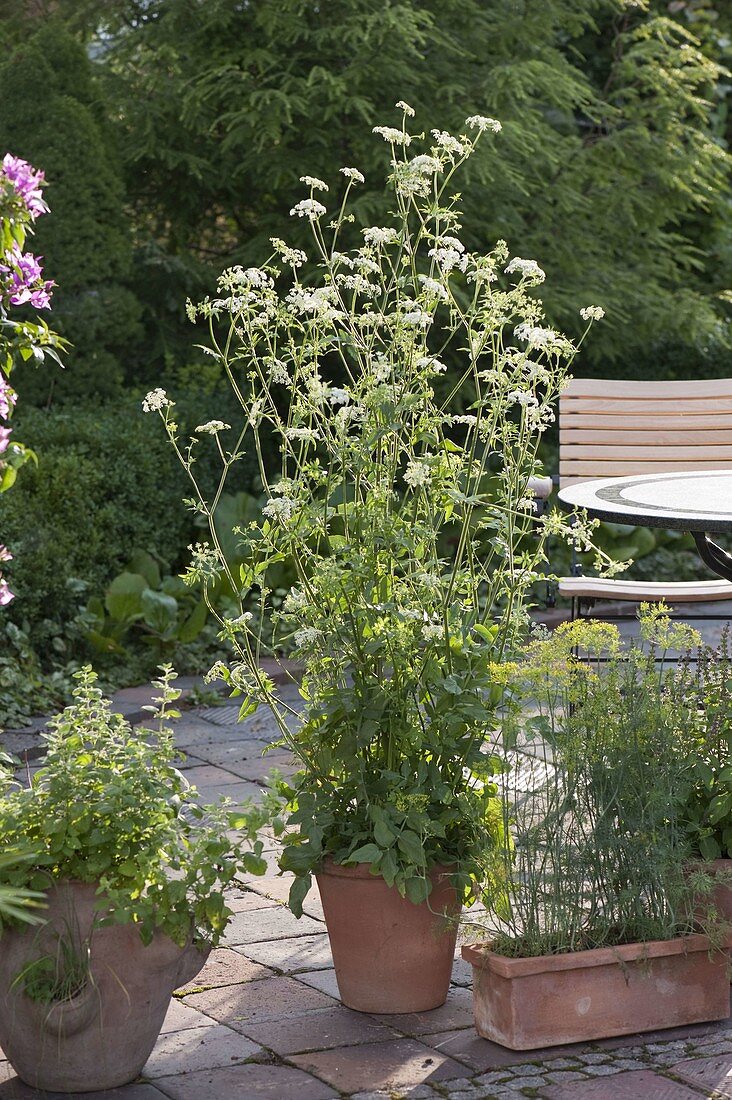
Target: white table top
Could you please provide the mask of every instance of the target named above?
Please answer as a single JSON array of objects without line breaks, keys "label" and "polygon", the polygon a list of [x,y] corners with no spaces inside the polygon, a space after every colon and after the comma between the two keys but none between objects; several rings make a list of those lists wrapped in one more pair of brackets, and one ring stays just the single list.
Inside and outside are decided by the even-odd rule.
[{"label": "white table top", "polygon": [[563,488],[558,494],[562,503],[571,507],[586,509],[591,516],[615,522],[714,534],[732,533],[732,469],[673,473],[642,474],[593,480]]}]

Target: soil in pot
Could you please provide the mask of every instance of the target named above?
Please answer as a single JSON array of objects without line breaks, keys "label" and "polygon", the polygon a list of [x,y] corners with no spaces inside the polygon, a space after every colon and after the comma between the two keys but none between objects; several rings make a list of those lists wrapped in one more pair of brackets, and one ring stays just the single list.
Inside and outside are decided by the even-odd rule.
[{"label": "soil in pot", "polygon": [[[194,976],[204,964],[208,952],[190,944],[182,949],[166,936],[158,935],[146,946],[132,924],[95,928],[95,885],[66,882],[48,893],[47,923],[39,928],[4,928],[0,942],[0,1045],[19,1077],[32,1087],[53,1092],[80,1093],[110,1089],[129,1083],[137,1077],[155,1045],[174,990]],[[67,957],[86,958],[84,982],[64,998],[29,996],[24,976],[38,959],[58,959],[61,944]]]},{"label": "soil in pot", "polygon": [[426,902],[415,905],[378,876],[372,875],[367,864],[345,867],[327,861],[317,876],[341,999],[350,1008],[369,1013],[404,1013],[430,1010],[444,1004],[449,989],[461,906],[451,883],[449,868],[437,867],[429,873],[434,887]]},{"label": "soil in pot", "polygon": [[529,1050],[727,1018],[730,1012],[730,994],[726,953],[711,949],[710,939],[702,935],[691,935],[669,940],[538,957],[510,958],[491,952],[489,944],[463,946],[462,956],[472,964],[475,1029],[483,1037],[514,1050]]}]

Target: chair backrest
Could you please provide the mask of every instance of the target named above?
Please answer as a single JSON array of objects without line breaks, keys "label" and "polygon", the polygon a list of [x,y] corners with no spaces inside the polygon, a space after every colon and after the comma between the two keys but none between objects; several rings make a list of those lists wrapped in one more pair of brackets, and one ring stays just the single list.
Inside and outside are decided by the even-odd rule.
[{"label": "chair backrest", "polygon": [[732,469],[732,378],[691,381],[627,381],[573,378],[560,398],[560,482],[562,486],[597,478],[647,473],[713,469]]}]

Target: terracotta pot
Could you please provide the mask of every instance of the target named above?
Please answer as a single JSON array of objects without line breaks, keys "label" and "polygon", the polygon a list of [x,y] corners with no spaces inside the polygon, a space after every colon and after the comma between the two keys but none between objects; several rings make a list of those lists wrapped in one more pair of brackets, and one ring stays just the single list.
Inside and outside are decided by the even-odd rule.
[{"label": "terracotta pot", "polygon": [[[114,1088],[135,1080],[155,1045],[174,990],[194,978],[209,955],[192,944],[180,949],[169,937],[157,933],[147,947],[132,924],[93,928],[98,912],[95,885],[65,882],[48,892],[44,926],[4,928],[0,942],[0,1046],[20,1078],[32,1087],[49,1091],[80,1093]],[[68,1000],[46,1004],[28,998],[20,973],[31,963],[45,956],[58,957],[60,943],[70,944],[77,953],[90,943],[88,977],[80,990]]]},{"label": "terracotta pot", "polygon": [[449,988],[461,905],[449,880],[450,868],[436,867],[430,872],[433,888],[426,902],[415,905],[362,864],[344,868],[327,860],[317,878],[332,950],[339,991],[344,1004],[359,1011],[374,1013],[404,1013],[430,1010],[444,1004]]},{"label": "terracotta pot", "polygon": [[732,859],[719,859],[708,861],[699,861],[689,865],[688,871],[701,871],[714,879],[723,874],[726,880],[713,887],[709,895],[698,901],[695,911],[696,916],[700,924],[704,924],[709,908],[715,909],[722,921],[732,923]]},{"label": "terracotta pot", "polygon": [[509,958],[492,953],[489,944],[464,946],[461,955],[473,965],[474,1022],[479,1035],[514,1050],[529,1050],[727,1018],[731,1008],[726,953],[717,951],[710,955],[710,940],[704,935],[692,935],[668,940],[532,958]]}]

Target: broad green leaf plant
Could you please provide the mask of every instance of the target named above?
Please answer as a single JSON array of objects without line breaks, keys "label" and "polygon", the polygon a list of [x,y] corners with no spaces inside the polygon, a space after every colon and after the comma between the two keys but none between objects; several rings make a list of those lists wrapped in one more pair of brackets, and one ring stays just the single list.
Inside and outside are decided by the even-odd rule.
[{"label": "broad green leaf plant", "polygon": [[[46,760],[24,786],[5,773],[0,798],[0,851],[26,846],[34,853],[31,859],[6,865],[0,861],[0,899],[5,889],[45,891],[62,879],[99,884],[99,923],[134,923],[146,944],[159,929],[182,946],[194,935],[216,946],[230,917],[224,891],[238,872],[261,874],[267,869],[257,831],[272,818],[274,795],[239,809],[224,803],[202,807],[198,793],[175,766],[177,756],[167,721],[179,714],[172,707],[180,693],[173,686],[174,673],[168,666],[156,684],[160,693],[151,710],[158,723],[148,740],[116,712],[95,685],[95,675],[88,666],[78,673],[73,703],[53,720],[46,735]],[[19,913],[0,910],[2,920],[16,918]]]},{"label": "broad green leaf plant", "polygon": [[[557,514],[537,518],[530,480],[538,469],[537,448],[577,347],[545,324],[535,289],[546,277],[536,261],[512,256],[503,240],[485,255],[468,251],[462,241],[456,175],[481,141],[496,141],[502,126],[494,119],[474,115],[460,137],[436,130],[425,136],[410,133],[411,107],[400,102],[401,124],[373,128],[388,150],[392,220],[356,231],[349,207],[365,177],[347,166],[329,183],[304,175],[307,194],[290,211],[312,228],[313,256],[273,238],[273,253],[262,267],[224,271],[216,299],[188,307],[191,320],[209,324],[208,351],[222,368],[242,408],[237,427],[215,420],[200,425],[190,440],[180,438],[171,400],[162,389],[150,392],[142,405],[158,413],[193,486],[190,506],[208,521],[209,542],[195,547],[187,579],[209,591],[223,572],[240,600],[239,613],[228,617],[210,607],[233,651],[233,661],[213,668],[243,700],[242,715],[268,704],[302,769],[286,790],[292,832],[280,866],[297,874],[289,902],[298,914],[314,872],[326,857],[340,864],[365,863],[416,904],[429,897],[431,867],[449,865],[461,894],[471,897],[487,851],[498,843],[503,828],[493,780],[499,763],[484,747],[499,697],[490,672],[523,635],[528,595],[544,562],[547,536],[558,532],[586,545],[590,534],[581,524],[571,531]],[[302,724],[278,697],[273,682],[259,667],[267,641],[257,629],[271,596],[264,577],[271,564],[292,561],[298,577],[276,618],[304,666]],[[253,447],[267,497],[260,518],[240,531],[243,565],[232,574],[214,523],[218,504],[238,458]],[[209,500],[196,476],[195,457],[201,445],[218,448],[222,479]],[[262,457],[265,433],[278,439],[282,461],[268,470]],[[462,370],[447,377],[442,358],[447,350],[459,352]],[[593,305],[582,310],[588,328],[604,311]],[[330,214],[325,205],[330,186],[339,195]]]}]

